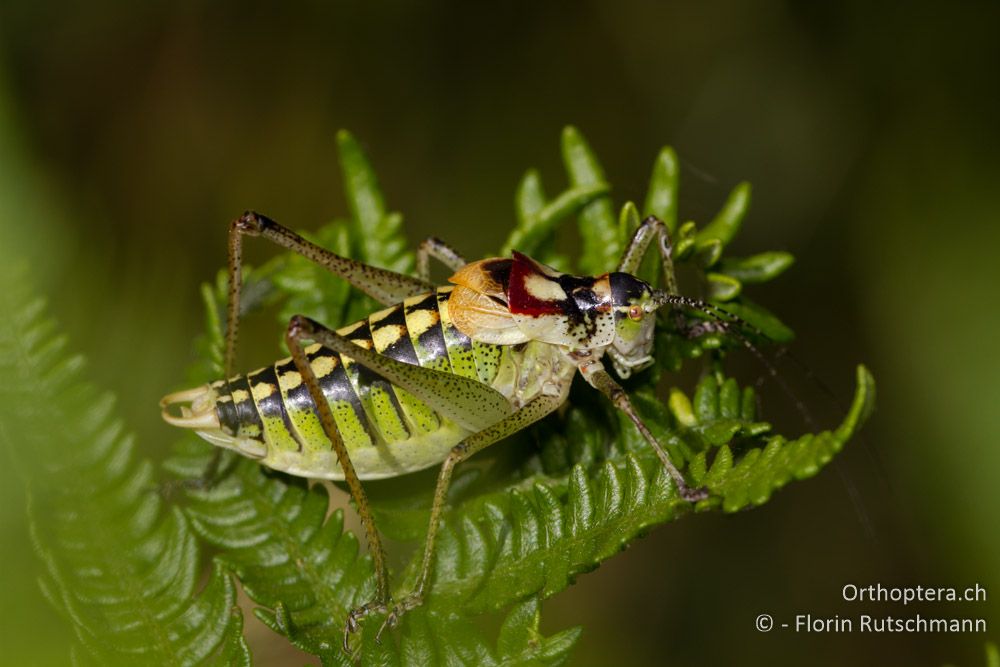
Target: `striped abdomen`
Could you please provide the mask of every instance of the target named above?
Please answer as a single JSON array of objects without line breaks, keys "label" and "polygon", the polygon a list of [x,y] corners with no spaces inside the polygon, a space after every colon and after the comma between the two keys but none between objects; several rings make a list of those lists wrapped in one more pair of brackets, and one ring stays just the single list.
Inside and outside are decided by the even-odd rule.
[{"label": "striped abdomen", "polygon": [[[361,478],[392,476],[442,461],[448,450],[469,432],[429,408],[426,404],[350,358],[315,344],[305,350],[334,415],[339,432]],[[216,411],[223,433],[241,442],[240,451],[249,452],[257,441],[263,463],[275,468],[309,476],[338,478],[342,476],[329,442],[322,431],[313,401],[293,362],[288,358],[261,370],[211,385],[216,394]],[[446,305],[453,287],[443,287],[432,293],[416,296],[337,331],[354,343],[405,363],[436,369],[490,384],[496,379],[504,348],[472,341],[452,325]]]}]

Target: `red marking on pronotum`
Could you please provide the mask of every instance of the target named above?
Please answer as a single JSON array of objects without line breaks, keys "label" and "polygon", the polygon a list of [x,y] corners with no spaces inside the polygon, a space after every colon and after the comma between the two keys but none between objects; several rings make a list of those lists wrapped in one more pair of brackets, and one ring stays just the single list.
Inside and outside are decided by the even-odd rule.
[{"label": "red marking on pronotum", "polygon": [[559,315],[564,313],[564,303],[559,300],[543,300],[536,297],[529,292],[526,285],[528,278],[532,276],[538,276],[545,280],[551,280],[550,276],[546,275],[535,261],[519,252],[514,251],[509,281],[508,296],[510,313],[532,316]]}]

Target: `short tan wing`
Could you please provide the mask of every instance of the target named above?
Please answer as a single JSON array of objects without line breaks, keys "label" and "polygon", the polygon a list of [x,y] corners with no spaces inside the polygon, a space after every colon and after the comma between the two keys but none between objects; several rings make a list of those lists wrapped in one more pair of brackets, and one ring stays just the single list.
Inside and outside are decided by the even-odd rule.
[{"label": "short tan wing", "polygon": [[459,285],[453,290],[448,302],[448,312],[453,323],[460,331],[474,340],[495,345],[511,345],[527,342],[528,338],[519,328],[506,306],[498,297],[479,292],[472,288]]}]

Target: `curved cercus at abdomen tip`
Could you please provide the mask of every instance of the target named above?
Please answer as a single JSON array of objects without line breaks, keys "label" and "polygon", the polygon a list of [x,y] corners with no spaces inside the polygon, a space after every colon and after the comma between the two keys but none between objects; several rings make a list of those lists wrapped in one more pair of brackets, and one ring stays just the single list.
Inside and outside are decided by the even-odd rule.
[{"label": "curved cercus at abdomen tip", "polygon": [[[177,427],[193,429],[220,429],[220,423],[215,410],[215,392],[208,384],[203,386],[170,394],[160,399],[161,417],[168,423]],[[180,405],[180,415],[171,413],[170,408],[175,405]]]}]

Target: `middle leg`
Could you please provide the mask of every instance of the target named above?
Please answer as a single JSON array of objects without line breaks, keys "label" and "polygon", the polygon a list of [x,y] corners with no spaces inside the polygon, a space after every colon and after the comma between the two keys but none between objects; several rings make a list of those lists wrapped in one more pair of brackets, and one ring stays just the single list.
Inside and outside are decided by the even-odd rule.
[{"label": "middle leg", "polygon": [[385,628],[394,626],[405,612],[422,605],[431,577],[436,539],[454,467],[471,456],[506,437],[531,425],[557,409],[565,400],[568,393],[568,386],[558,395],[542,395],[530,401],[520,409],[499,422],[470,436],[454,447],[443,463],[438,476],[424,548],[420,572],[414,590],[386,610],[387,616],[379,630],[379,636]]},{"label": "middle leg", "polygon": [[416,265],[418,277],[423,281],[430,282],[430,273],[429,258],[433,256],[453,271],[457,271],[468,263],[456,250],[446,243],[435,237],[428,237],[418,245],[416,253]]},{"label": "middle leg", "polygon": [[708,497],[706,489],[696,489],[689,486],[681,473],[671,460],[669,456],[638,415],[627,394],[621,386],[613,379],[600,362],[596,362],[581,368],[581,374],[588,383],[607,397],[617,409],[621,410],[633,423],[644,438],[654,450],[662,464],[677,486],[679,495],[685,500],[692,502],[702,500]]}]

